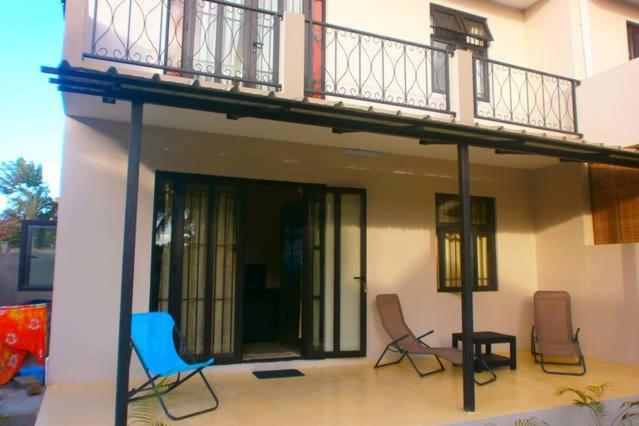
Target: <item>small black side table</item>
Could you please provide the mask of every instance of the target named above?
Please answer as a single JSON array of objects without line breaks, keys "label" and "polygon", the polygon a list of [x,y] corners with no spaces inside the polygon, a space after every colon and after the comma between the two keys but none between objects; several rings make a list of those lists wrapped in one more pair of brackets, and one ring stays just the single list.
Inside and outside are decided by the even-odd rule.
[{"label": "small black side table", "polygon": [[[492,368],[496,367],[509,366],[511,370],[516,370],[517,366],[516,355],[516,337],[511,335],[488,331],[481,331],[473,333],[473,342],[475,346],[475,356],[480,357]],[[504,344],[506,343],[510,344],[510,358],[492,353],[492,344]],[[459,344],[462,340],[462,333],[452,333],[452,344],[454,348],[458,348]],[[482,352],[482,345],[485,346],[485,352]],[[477,363],[476,370],[479,370]]]}]

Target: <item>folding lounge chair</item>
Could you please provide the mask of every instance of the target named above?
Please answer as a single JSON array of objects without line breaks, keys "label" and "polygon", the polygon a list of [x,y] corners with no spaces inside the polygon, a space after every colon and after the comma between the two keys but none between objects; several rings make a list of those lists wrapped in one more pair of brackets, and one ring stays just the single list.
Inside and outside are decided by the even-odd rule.
[{"label": "folding lounge chair", "polygon": [[[396,364],[407,358],[419,376],[423,377],[440,372],[445,370],[440,358],[446,359],[456,366],[463,365],[463,353],[459,349],[447,347],[431,347],[421,340],[435,331],[432,330],[418,337],[414,335],[405,322],[399,298],[396,294],[385,294],[376,296],[376,302],[384,329],[393,340],[386,347],[376,363],[374,369]],[[411,355],[433,355],[439,364],[439,368],[424,372],[420,371]],[[475,379],[475,383],[481,386],[494,382],[497,378],[491,368],[480,358],[475,358],[490,375],[490,378],[481,382]],[[382,360],[388,351],[400,354],[400,358],[394,361],[381,364]]]},{"label": "folding lounge chair", "polygon": [[[535,322],[532,328],[531,337],[531,351],[536,363],[540,363],[543,371],[550,374],[583,376],[586,372],[586,364],[578,341],[579,328],[573,336],[573,328],[571,318],[571,308],[570,295],[564,291],[537,291],[534,296],[534,310]],[[578,372],[551,370],[546,368],[546,364],[566,366],[577,366],[582,368]],[[576,362],[547,361],[544,357],[577,358]]]},{"label": "folding lounge chair", "polygon": [[[168,313],[162,312],[133,314],[131,335],[132,346],[140,361],[148,378],[147,382],[129,392],[129,402],[151,397],[157,396],[162,407],[167,416],[173,420],[180,420],[214,410],[218,407],[219,402],[212,388],[201,371],[214,363],[213,359],[200,363],[187,364],[180,356],[176,350],[173,337],[175,333],[183,344],[185,343],[175,326],[173,319]],[[214,407],[181,416],[173,416],[168,410],[162,397],[199,373],[214,401]],[[157,381],[174,375],[178,376],[173,382],[160,386]],[[134,396],[142,392],[145,394],[138,396]],[[188,349],[184,344],[184,348]]]}]

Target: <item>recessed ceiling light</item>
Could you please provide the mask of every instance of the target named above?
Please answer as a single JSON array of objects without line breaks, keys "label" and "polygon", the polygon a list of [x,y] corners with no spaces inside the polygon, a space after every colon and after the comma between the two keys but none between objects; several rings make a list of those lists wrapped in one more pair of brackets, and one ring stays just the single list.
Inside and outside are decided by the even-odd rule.
[{"label": "recessed ceiling light", "polygon": [[368,150],[356,149],[347,148],[342,150],[345,155],[356,156],[374,158],[378,158],[382,157],[382,152]]}]

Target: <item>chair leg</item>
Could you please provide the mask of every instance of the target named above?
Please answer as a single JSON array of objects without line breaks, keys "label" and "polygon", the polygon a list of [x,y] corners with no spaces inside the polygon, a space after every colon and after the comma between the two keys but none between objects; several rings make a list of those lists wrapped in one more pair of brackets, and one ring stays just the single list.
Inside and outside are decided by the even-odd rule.
[{"label": "chair leg", "polygon": [[[404,358],[407,354],[405,352],[391,349],[392,344],[389,344],[384,350],[380,357],[378,359],[374,367],[375,368],[381,368],[386,366],[393,365],[400,363]],[[381,364],[380,363],[388,351],[395,352],[401,352],[402,354],[400,358],[395,361],[385,363]]]},{"label": "chair leg", "polygon": [[[202,372],[202,368],[201,368],[194,371],[183,379],[181,380],[177,380],[170,385],[166,390],[161,391],[154,381],[157,377],[151,377],[148,371],[145,370],[154,393],[142,397],[130,398],[129,403],[137,400],[155,396],[157,397],[162,408],[166,415],[172,420],[176,421],[188,418],[215,410],[219,405],[219,401],[211,386],[205,377]],[[163,398],[162,397],[197,374],[199,374],[203,381],[209,393],[214,401],[214,405],[209,408],[181,416],[175,416],[170,413]]]},{"label": "chair leg", "polygon": [[437,373],[442,372],[446,369],[445,368],[440,359],[438,356],[434,356],[437,361],[440,367],[436,369],[429,371],[423,372],[419,370],[419,369],[410,355],[410,354],[406,353],[405,355],[408,359],[417,373],[421,378]]},{"label": "chair leg", "polygon": [[[561,362],[548,362],[544,360],[543,354],[539,354],[541,367],[543,372],[547,374],[563,375],[576,376],[582,376],[586,374],[587,370],[585,360],[582,354],[580,357],[579,355],[577,363]],[[548,370],[545,365],[575,366],[581,367],[581,371],[577,372],[562,371],[554,370]]]},{"label": "chair leg", "polygon": [[484,381],[479,381],[475,378],[474,377],[474,382],[479,386],[483,386],[493,382],[497,380],[497,377],[495,373],[485,361],[480,357],[476,357],[477,361],[483,365],[485,371],[489,373],[491,377],[488,379]]}]

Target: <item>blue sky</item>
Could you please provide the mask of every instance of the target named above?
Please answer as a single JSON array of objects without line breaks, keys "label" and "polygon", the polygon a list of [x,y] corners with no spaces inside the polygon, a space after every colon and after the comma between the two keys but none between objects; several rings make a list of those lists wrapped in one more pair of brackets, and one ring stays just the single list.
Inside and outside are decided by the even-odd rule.
[{"label": "blue sky", "polygon": [[[0,103],[0,161],[9,161],[21,156],[28,160],[34,161],[42,164],[45,179],[50,186],[53,195],[57,197],[59,193],[62,141],[64,118],[61,97],[53,85],[48,84],[48,77],[40,72],[40,65],[58,65],[61,59],[64,20],[60,0],[40,0],[34,3],[20,0],[6,0],[2,2],[3,23],[0,27],[0,35],[3,63],[0,67],[0,83],[3,87]],[[4,208],[5,202],[0,196],[0,209]]]}]

